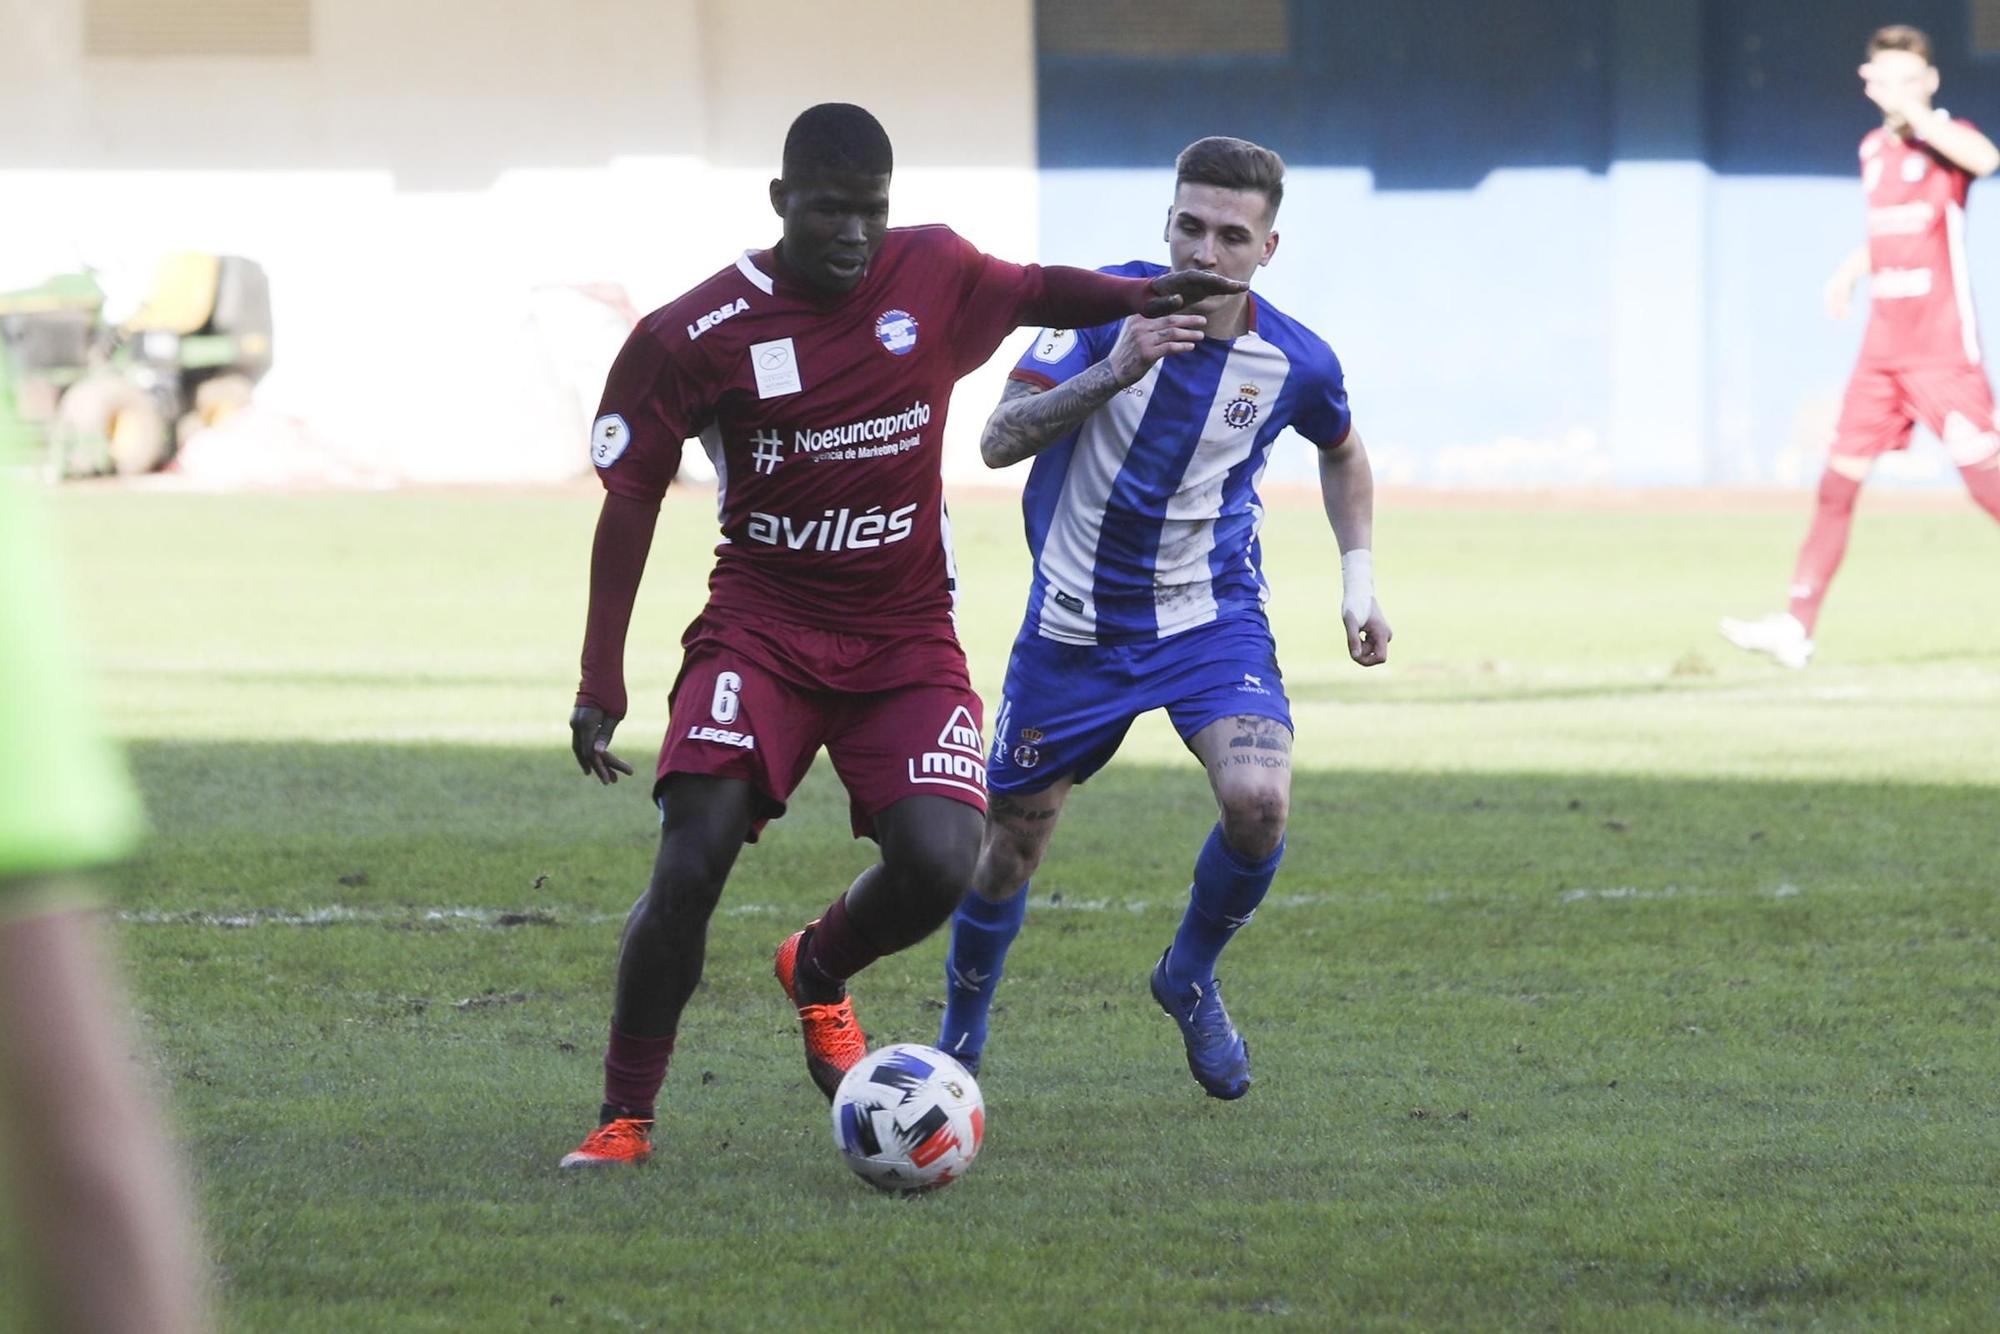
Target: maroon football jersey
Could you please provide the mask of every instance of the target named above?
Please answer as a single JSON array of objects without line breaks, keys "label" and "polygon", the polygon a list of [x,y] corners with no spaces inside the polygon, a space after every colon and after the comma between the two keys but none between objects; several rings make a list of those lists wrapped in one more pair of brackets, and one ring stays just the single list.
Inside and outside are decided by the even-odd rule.
[{"label": "maroon football jersey", "polygon": [[1981,362],[1964,240],[1964,211],[1971,175],[1925,144],[1908,140],[1882,127],[1863,138],[1859,151],[1868,208],[1869,251],[1871,263],[1870,316],[1861,357],[1862,363],[1881,367],[1962,366]]},{"label": "maroon football jersey", "polygon": [[869,635],[941,626],[949,633],[954,573],[942,493],[941,452],[949,397],[955,381],[988,359],[1006,334],[1034,313],[1044,294],[1043,270],[988,257],[944,226],[890,229],[863,282],[846,294],[820,294],[789,277],[774,250],[751,253],[639,322],[612,367],[592,432],[592,456],[606,490],[639,501],[657,501],[678,469],[684,440],[698,435],[717,469],[720,533],[707,616],[754,616]]}]

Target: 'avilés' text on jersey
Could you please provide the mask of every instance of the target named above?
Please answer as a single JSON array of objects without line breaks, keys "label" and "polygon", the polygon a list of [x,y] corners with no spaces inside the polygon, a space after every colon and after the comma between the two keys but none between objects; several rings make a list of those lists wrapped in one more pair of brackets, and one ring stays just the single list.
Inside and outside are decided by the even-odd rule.
[{"label": "'avil\u00e9s' text on jersey", "polygon": [[[1256,490],[1274,440],[1288,425],[1319,447],[1333,447],[1347,439],[1350,417],[1340,363],[1323,339],[1252,294],[1249,331],[1235,340],[1210,339],[1165,358],[1036,458],[1023,496],[1024,517],[1035,568],[1025,624],[1047,639],[1076,644],[1108,644],[1161,638],[1237,614],[1260,613],[1269,591],[1261,572],[1258,536],[1263,512]],[[1012,377],[1050,389],[1106,357],[1118,335],[1120,322],[1081,330],[1044,330],[1013,371]],[[1103,271],[1149,277],[1166,271],[1160,264],[1134,262]]]}]

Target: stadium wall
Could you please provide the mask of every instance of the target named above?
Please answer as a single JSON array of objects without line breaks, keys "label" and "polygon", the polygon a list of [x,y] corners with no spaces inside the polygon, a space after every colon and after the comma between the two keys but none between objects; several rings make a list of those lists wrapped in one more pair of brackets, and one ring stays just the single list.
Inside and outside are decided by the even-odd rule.
[{"label": "stadium wall", "polygon": [[[1347,364],[1356,411],[1381,475],[1394,482],[1453,486],[1799,484],[1815,478],[1866,310],[1837,325],[1820,313],[1823,280],[1864,237],[1854,147],[1876,120],[1854,76],[1868,32],[1887,20],[1924,25],[1938,44],[1945,105],[1991,128],[2000,121],[2000,55],[1978,51],[1979,13],[1965,0],[1905,0],[1890,11],[1861,0],[1512,0],[1504,14],[1472,0],[1262,0],[1246,8],[1283,26],[1282,48],[1234,55],[1102,52],[1042,0],[1038,90],[1044,258],[1085,264],[1160,257],[1173,154],[1202,133],[1237,133],[1279,148],[1291,166],[1278,255],[1258,286],[1327,336]],[[1975,291],[2000,292],[2000,221],[1982,221],[1991,185],[1975,187],[1970,229]],[[1952,483],[1944,452],[1930,441],[1881,467],[1886,481]],[[1310,453],[1295,441],[1273,460],[1273,478],[1309,477]]]},{"label": "stadium wall", "polygon": [[[881,113],[900,149],[896,220],[946,220],[997,254],[1092,264],[1159,253],[1172,153],[1197,134],[1232,130],[1279,146],[1294,166],[1282,250],[1262,287],[1328,335],[1349,364],[1357,407],[1385,478],[1434,485],[1797,483],[1812,478],[1862,323],[1829,324],[1817,309],[1823,276],[1861,237],[1852,147],[1872,120],[1852,75],[1863,36],[1886,15],[1864,0],[1513,0],[1504,25],[1478,0],[1247,0],[1226,15],[1239,30],[1254,9],[1284,17],[1282,55],[1135,56],[1133,34],[1159,31],[1178,0],[1038,0],[1042,10],[1126,16],[1107,56],[1037,50],[1037,0],[947,0],[915,6],[860,0],[834,17],[810,0],[604,0],[564,7],[519,0],[0,0],[0,285],[19,285],[89,262],[132,304],[155,257],[179,246],[252,255],[272,273],[280,356],[259,400],[338,452],[395,479],[511,481],[570,475],[582,464],[578,430],[621,328],[613,311],[578,288],[615,283],[646,309],[776,233],[762,196],[789,115],[822,97],[859,100]],[[302,52],[228,55],[93,54],[93,20],[110,11],[151,13],[163,32],[177,17],[290,11],[307,18]],[[2000,123],[1995,57],[1977,52],[1969,0],[1905,0],[1895,12],[1938,38],[1948,106],[1988,125]],[[948,461],[954,476],[983,478],[971,444],[1010,358],[1007,351],[959,392]],[[2000,242],[1975,205],[1970,239],[1976,288],[2000,285]],[[1893,480],[1949,480],[1942,452],[1929,445],[1885,466]],[[1274,477],[1306,477],[1311,458],[1296,444],[1279,454]]]},{"label": "stadium wall", "polygon": [[[129,308],[159,255],[179,247],[242,254],[264,263],[272,283],[278,359],[258,398],[332,453],[388,480],[533,481],[582,471],[586,422],[623,326],[614,310],[579,287],[614,283],[645,311],[778,234],[765,195],[790,117],[816,100],[860,101],[883,118],[899,150],[895,221],[945,220],[993,252],[1029,259],[1036,240],[1032,26],[1028,0],[911,5],[855,0],[834,13],[811,0],[597,0],[584,6],[498,0],[0,0],[1,288],[92,264]],[[978,417],[968,408],[953,431],[955,467],[975,472]],[[965,388],[964,401],[991,402],[1005,373],[999,365]]]}]

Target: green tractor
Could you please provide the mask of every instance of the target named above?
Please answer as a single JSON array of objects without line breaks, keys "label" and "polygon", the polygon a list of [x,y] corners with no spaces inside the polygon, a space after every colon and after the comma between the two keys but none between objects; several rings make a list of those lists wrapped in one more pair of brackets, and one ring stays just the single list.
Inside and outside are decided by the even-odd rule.
[{"label": "green tractor", "polygon": [[249,402],[252,389],[272,364],[272,328],[268,283],[262,267],[247,259],[192,253],[170,254],[160,263],[150,296],[133,317],[115,326],[103,319],[104,292],[91,273],[60,275],[35,288],[0,295],[0,456],[39,458],[49,475],[63,477],[145,473],[164,467],[192,430],[219,422]]}]

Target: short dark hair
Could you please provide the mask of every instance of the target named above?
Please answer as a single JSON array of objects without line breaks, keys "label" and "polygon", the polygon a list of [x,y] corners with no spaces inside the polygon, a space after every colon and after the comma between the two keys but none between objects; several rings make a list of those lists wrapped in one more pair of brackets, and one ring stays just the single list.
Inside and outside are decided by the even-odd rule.
[{"label": "short dark hair", "polygon": [[1905,51],[1921,57],[1927,64],[1934,63],[1932,45],[1926,33],[1916,27],[1898,24],[1881,27],[1872,34],[1867,45],[1866,57],[1871,59],[1882,51]]},{"label": "short dark hair", "polygon": [[790,181],[829,174],[890,175],[893,169],[893,151],[885,130],[872,114],[860,106],[844,103],[821,103],[801,112],[790,127],[783,147],[782,176]]},{"label": "short dark hair", "polygon": [[1268,198],[1270,214],[1274,219],[1283,197],[1285,164],[1279,154],[1246,140],[1225,136],[1209,136],[1196,141],[1182,151],[1176,160],[1176,186],[1190,182],[1230,189],[1259,191]]}]

